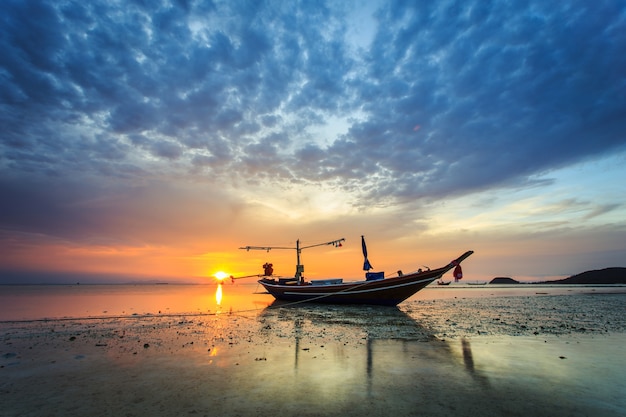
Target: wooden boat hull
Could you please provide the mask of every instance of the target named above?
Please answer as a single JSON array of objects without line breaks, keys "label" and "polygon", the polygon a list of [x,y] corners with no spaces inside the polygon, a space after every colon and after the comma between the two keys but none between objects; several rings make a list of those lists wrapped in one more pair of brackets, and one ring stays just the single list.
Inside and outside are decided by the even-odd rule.
[{"label": "wooden boat hull", "polygon": [[399,304],[442,276],[472,254],[474,251],[469,251],[442,268],[378,280],[368,281],[349,282],[337,284],[322,285],[300,284],[284,284],[272,279],[265,278],[258,281],[268,292],[278,300],[293,302],[307,302],[341,304],[366,304],[392,306]]}]

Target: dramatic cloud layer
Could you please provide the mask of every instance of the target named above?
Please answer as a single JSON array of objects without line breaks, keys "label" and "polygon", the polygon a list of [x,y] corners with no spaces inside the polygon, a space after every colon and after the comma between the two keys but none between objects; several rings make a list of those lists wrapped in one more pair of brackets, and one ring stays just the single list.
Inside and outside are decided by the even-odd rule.
[{"label": "dramatic cloud layer", "polygon": [[[181,210],[186,221],[211,210],[212,220],[199,220],[202,231],[225,224],[258,205],[278,206],[280,198],[295,202],[294,190],[301,189],[327,196],[309,203],[312,208],[329,207],[338,200],[357,210],[467,195],[496,187],[541,186],[540,177],[547,172],[626,150],[626,10],[620,1],[527,2],[451,1],[427,2],[362,2],[124,1],[3,1],[0,6],[0,194],[0,230],[8,243],[19,233],[32,233],[68,239],[130,239],[129,225],[122,218],[137,219],[136,229],[148,230],[151,219],[139,213],[152,210],[155,222],[182,213],[172,208],[174,200],[197,208]],[[137,240],[161,244],[171,232],[191,236],[195,226],[173,219],[161,236],[136,232]],[[592,209],[600,213],[617,209],[622,203],[610,202]]]}]

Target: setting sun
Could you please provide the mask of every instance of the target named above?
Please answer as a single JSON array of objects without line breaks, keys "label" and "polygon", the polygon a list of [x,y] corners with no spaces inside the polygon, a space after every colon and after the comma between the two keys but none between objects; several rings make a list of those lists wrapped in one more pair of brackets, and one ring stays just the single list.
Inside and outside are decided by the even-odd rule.
[{"label": "setting sun", "polygon": [[215,272],[214,277],[220,281],[222,281],[229,276],[228,274],[222,271],[220,271],[216,273]]}]

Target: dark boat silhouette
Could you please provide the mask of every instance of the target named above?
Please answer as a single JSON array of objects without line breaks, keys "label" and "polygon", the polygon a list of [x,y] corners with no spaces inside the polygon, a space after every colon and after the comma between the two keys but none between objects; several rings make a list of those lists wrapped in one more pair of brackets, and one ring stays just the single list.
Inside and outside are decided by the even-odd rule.
[{"label": "dark boat silhouette", "polygon": [[[304,267],[300,263],[300,254],[303,249],[325,245],[331,245],[340,246],[344,238],[310,246],[300,247],[299,239],[295,248],[277,247],[266,247],[248,246],[239,248],[249,250],[294,249],[297,253],[297,263],[295,276],[287,278],[275,277],[268,274],[258,281],[266,290],[270,294],[278,300],[300,303],[305,302],[340,304],[366,304],[392,306],[397,305],[413,295],[434,281],[440,279],[447,272],[454,268],[460,268],[461,262],[471,255],[474,251],[468,251],[446,265],[436,269],[420,270],[406,274],[398,271],[397,276],[386,278],[383,272],[367,272],[365,281],[357,281],[345,282],[340,278],[334,278],[305,281],[303,275]],[[362,237],[363,254],[365,259],[363,269],[367,271],[372,268],[367,257],[367,251],[364,238]]]}]

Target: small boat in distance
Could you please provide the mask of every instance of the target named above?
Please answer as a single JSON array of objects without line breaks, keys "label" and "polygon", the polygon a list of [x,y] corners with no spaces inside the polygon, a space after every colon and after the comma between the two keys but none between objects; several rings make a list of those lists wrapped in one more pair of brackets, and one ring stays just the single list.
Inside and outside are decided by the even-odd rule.
[{"label": "small boat in distance", "polygon": [[[294,247],[278,247],[246,246],[239,249],[251,250],[296,249],[297,259],[296,271],[294,277],[273,277],[271,268],[265,268],[265,274],[258,282],[273,296],[278,300],[299,303],[304,302],[338,304],[366,304],[395,306],[407,299],[434,281],[442,278],[445,273],[455,268],[460,268],[461,262],[471,255],[474,251],[468,251],[446,265],[436,269],[419,270],[406,274],[398,270],[396,276],[386,278],[383,272],[366,272],[364,280],[358,281],[344,282],[342,278],[332,278],[306,281],[303,276],[304,267],[300,262],[301,250],[324,245],[332,245],[340,247],[345,238],[308,246],[301,247],[299,239]],[[364,258],[363,270],[368,271],[373,268],[368,259],[364,237],[362,235],[362,247]]]},{"label": "small boat in distance", "polygon": [[439,280],[438,279],[437,284],[441,286],[445,286],[450,285],[451,281],[447,281]]}]

